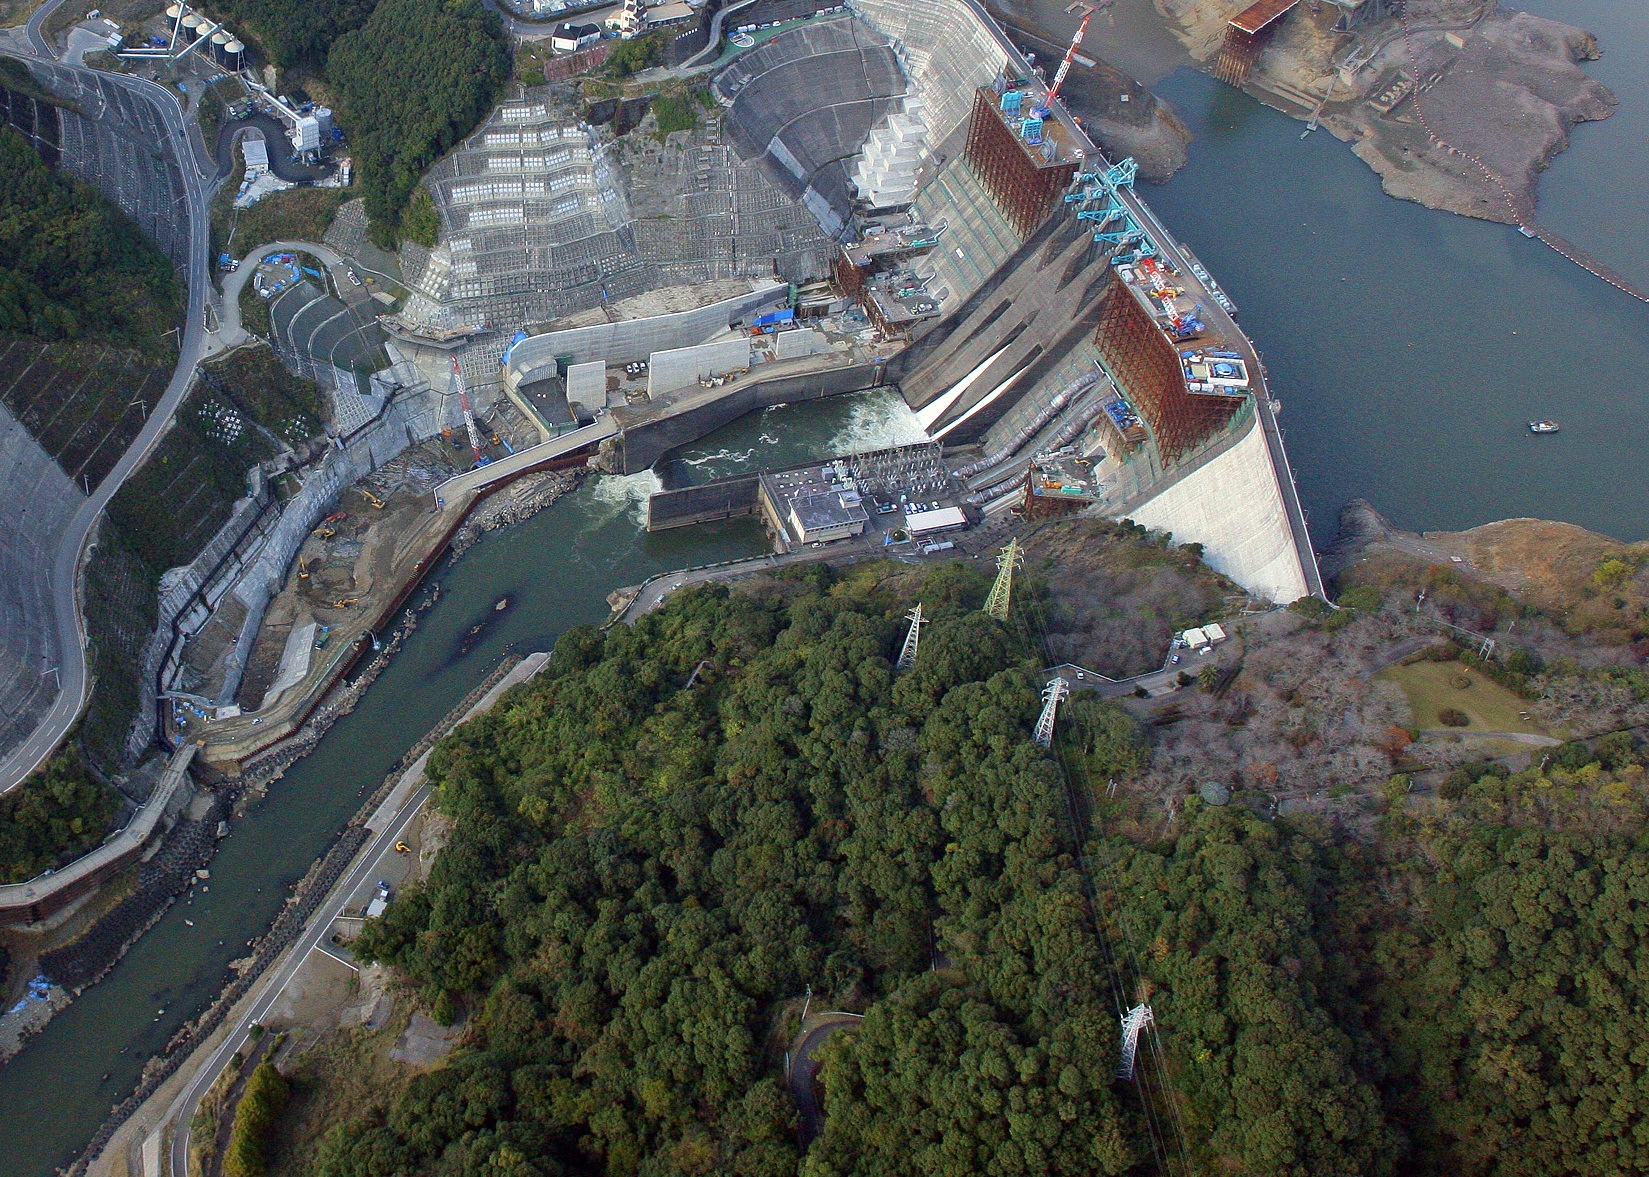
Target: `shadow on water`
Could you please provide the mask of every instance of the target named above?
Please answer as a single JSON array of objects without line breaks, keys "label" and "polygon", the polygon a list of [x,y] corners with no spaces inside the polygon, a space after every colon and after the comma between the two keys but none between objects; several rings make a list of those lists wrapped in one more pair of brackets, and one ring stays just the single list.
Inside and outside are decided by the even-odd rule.
[{"label": "shadow on water", "polygon": [[482,643],[490,632],[504,621],[509,611],[515,608],[522,589],[517,586],[502,594],[495,603],[471,624],[460,631],[453,645],[453,653],[445,665],[449,666],[466,657]]}]

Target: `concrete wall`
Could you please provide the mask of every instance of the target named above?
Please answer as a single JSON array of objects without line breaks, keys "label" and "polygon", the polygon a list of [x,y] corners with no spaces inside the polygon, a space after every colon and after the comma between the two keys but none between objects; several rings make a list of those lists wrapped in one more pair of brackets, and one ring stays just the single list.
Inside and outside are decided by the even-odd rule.
[{"label": "concrete wall", "polygon": [[597,361],[623,363],[648,358],[653,351],[684,347],[703,342],[754,311],[783,304],[788,297],[788,286],[772,282],[744,295],[688,311],[642,319],[624,320],[532,336],[515,345],[503,377],[512,387],[553,373],[556,356],[570,354],[574,363]]},{"label": "concrete wall", "polygon": [[658,492],[650,496],[648,502],[647,531],[657,531],[754,514],[759,510],[758,495],[759,478],[753,474],[714,481],[708,484]]},{"label": "concrete wall", "polygon": [[747,368],[750,363],[750,344],[747,336],[652,353],[648,371],[648,395],[654,398],[692,385],[705,378]]},{"label": "concrete wall", "polygon": [[570,403],[577,403],[590,412],[607,404],[605,363],[599,359],[570,365],[566,379],[566,400]]},{"label": "concrete wall", "polygon": [[190,743],[173,756],[149,800],[135,813],[122,831],[87,854],[50,875],[25,882],[0,887],[0,927],[42,920],[84,895],[137,858],[152,837],[170,827],[179,812],[196,795],[188,770],[197,748]]},{"label": "concrete wall", "polygon": [[727,395],[656,418],[625,426],[623,440],[624,474],[632,474],[651,468],[670,450],[693,441],[749,412],[783,404],[799,403],[878,386],[882,375],[881,365],[867,364],[743,384],[728,390]]},{"label": "concrete wall", "polygon": [[1129,513],[1138,524],[1172,533],[1176,543],[1195,542],[1202,544],[1206,563],[1255,594],[1283,604],[1308,594],[1306,574],[1294,543],[1282,496],[1261,429],[1252,425],[1246,435],[1224,452]]}]

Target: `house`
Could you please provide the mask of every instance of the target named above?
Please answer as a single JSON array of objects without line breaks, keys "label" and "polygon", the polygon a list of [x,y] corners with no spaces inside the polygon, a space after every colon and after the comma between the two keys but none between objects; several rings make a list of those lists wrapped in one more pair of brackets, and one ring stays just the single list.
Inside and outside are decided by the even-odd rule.
[{"label": "house", "polygon": [[556,26],[551,41],[553,50],[560,52],[574,52],[597,42],[601,39],[601,30],[597,25],[585,23],[575,24],[568,22]]}]

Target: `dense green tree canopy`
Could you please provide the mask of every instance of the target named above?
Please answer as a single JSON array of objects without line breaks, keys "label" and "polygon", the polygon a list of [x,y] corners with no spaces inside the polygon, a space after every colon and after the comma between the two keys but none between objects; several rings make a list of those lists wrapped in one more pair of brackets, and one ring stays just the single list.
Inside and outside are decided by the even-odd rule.
[{"label": "dense green tree canopy", "polygon": [[237,33],[251,39],[272,62],[284,69],[303,67],[319,70],[325,63],[328,50],[336,37],[365,25],[378,0],[213,0],[212,10],[233,24]]},{"label": "dense green tree canopy", "polygon": [[0,799],[0,884],[22,882],[55,865],[86,851],[101,842],[120,807],[118,795],[92,778],[81,759],[65,753],[48,761],[30,777],[27,785]]},{"label": "dense green tree canopy", "polygon": [[363,26],[338,38],[327,56],[326,78],[337,93],[343,119],[352,137],[352,150],[368,214],[381,241],[392,241],[406,206],[424,172],[490,112],[496,92],[508,77],[510,62],[496,14],[485,9],[479,0],[379,0]]},{"label": "dense green tree canopy", "polygon": [[[1189,799],[1158,844],[1112,836],[1089,848],[1093,889],[1070,853],[1060,763],[1029,741],[1041,666],[1015,631],[981,617],[977,572],[954,565],[925,570],[919,591],[933,618],[916,670],[892,672],[906,601],[881,589],[882,570],[800,568],[747,595],[692,589],[632,628],[567,633],[539,678],[439,745],[429,767],[455,831],[425,886],[410,888],[363,932],[357,951],[400,968],[431,1002],[464,1006],[473,1028],[451,1063],[327,1138],[315,1171],[326,1177],[436,1173],[849,1175],[1120,1174],[1148,1166],[1153,1146],[1137,1093],[1116,1083],[1118,992],[1152,1001],[1159,1029],[1140,1052],[1160,1147],[1189,1154],[1190,1171],[1237,1174],[1516,1177],[1649,1173],[1649,1061],[1640,1042],[1649,1007],[1649,861],[1644,852],[1649,779],[1630,734],[1563,746],[1534,771],[1469,765],[1420,798],[1396,777],[1366,829],[1342,830]],[[1081,776],[1126,782],[1145,762],[1142,729],[1115,706],[1085,695],[1067,708],[1060,758]],[[779,1060],[795,1029],[795,999],[811,985],[815,1002],[865,1015],[819,1048],[823,1134],[804,1150]],[[1112,946],[1096,933],[1092,892]]]},{"label": "dense green tree canopy", "polygon": [[[1039,701],[1015,636],[972,611],[938,606],[916,671],[893,675],[904,602],[811,570],[757,598],[698,589],[631,628],[568,633],[537,681],[441,744],[430,762],[442,808],[457,821],[426,888],[408,890],[364,933],[357,950],[400,967],[430,996],[456,991],[477,1011],[475,1045],[451,1068],[420,1080],[376,1121],[342,1129],[326,1144],[323,1174],[442,1172],[477,1163],[542,1172],[790,1174],[799,1168],[792,1099],[782,1085],[778,1013],[805,990],[869,1013],[860,1033],[834,1043],[817,1174],[1012,1171],[1081,1175],[1125,1172],[1138,1145],[1111,1092],[1117,1051],[1099,944],[1059,824],[1064,798],[1053,762],[1027,738]],[[918,1160],[900,1144],[925,1141]]]},{"label": "dense green tree canopy", "polygon": [[177,288],[170,265],[126,218],[96,190],[77,180],[51,172],[21,134],[0,124],[0,331],[49,340],[95,337],[140,348],[157,347],[159,334],[173,325],[178,308]]}]

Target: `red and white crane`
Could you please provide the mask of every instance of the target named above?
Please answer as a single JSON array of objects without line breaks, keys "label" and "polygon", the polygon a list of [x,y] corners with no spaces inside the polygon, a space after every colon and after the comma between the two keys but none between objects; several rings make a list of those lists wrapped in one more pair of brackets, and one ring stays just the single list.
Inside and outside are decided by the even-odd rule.
[{"label": "red and white crane", "polygon": [[453,385],[458,395],[468,438],[478,466],[488,464],[489,460],[482,452],[479,434],[474,418],[462,375],[458,359],[454,355],[451,360]]},{"label": "red and white crane", "polygon": [[1043,104],[1047,107],[1051,107],[1069,73],[1072,64],[1093,15],[1090,11],[1083,18],[1055,75]]}]

